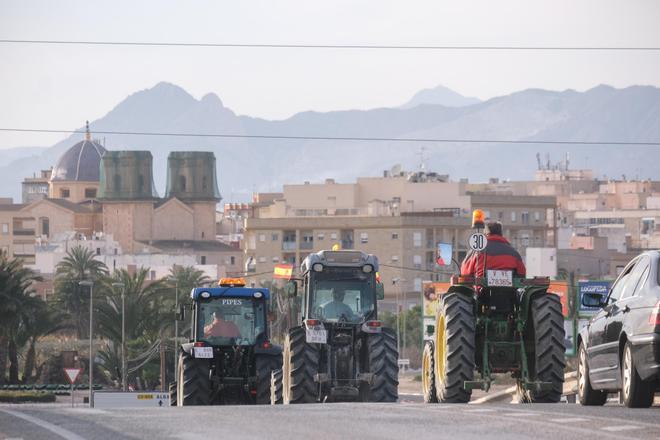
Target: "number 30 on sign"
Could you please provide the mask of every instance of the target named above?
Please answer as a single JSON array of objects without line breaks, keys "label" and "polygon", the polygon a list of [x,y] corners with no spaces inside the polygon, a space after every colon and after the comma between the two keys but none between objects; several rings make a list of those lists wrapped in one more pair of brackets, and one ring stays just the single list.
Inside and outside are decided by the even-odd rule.
[{"label": "number 30 on sign", "polygon": [[468,244],[470,248],[474,251],[482,251],[486,248],[488,241],[486,235],[482,233],[474,233],[469,237]]}]

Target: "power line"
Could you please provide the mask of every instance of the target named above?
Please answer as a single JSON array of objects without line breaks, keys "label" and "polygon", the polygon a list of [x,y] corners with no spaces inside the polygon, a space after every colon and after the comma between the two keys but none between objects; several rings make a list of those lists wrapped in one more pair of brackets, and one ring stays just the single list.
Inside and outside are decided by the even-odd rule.
[{"label": "power line", "polygon": [[[447,138],[398,138],[376,137],[331,136],[277,135],[252,135],[228,133],[198,133],[156,132],[104,131],[94,130],[94,134],[119,135],[147,136],[191,137],[208,138],[231,138],[287,140],[304,140],[374,142],[432,143],[458,143],[481,144],[516,144],[565,145],[624,146],[628,145],[643,146],[660,146],[660,141],[587,141],[551,140],[522,140],[500,139],[469,139]],[[84,131],[76,130],[46,129],[0,128],[0,132],[58,133],[69,134],[84,134]]]},{"label": "power line", "polygon": [[214,48],[243,48],[286,49],[322,49],[345,50],[422,50],[445,51],[461,51],[465,50],[474,51],[660,51],[660,47],[646,46],[540,46],[504,45],[380,45],[358,44],[279,44],[257,43],[214,43],[192,42],[155,42],[121,41],[43,40],[11,39],[0,39],[0,43],[9,44],[74,45],[99,46],[130,46],[153,47],[191,47]]}]

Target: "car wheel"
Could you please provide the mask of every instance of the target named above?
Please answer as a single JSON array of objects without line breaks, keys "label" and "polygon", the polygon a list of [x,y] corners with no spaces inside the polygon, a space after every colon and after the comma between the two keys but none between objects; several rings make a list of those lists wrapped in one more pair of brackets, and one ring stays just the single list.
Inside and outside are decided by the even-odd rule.
[{"label": "car wheel", "polygon": [[631,344],[627,342],[624,349],[621,361],[622,387],[621,393],[625,406],[632,408],[646,408],[652,405],[654,397],[654,382],[644,381],[639,377],[636,369],[632,352]]},{"label": "car wheel", "polygon": [[581,405],[604,405],[607,399],[607,393],[603,391],[594,390],[591,386],[589,378],[589,370],[587,358],[586,348],[582,342],[579,347],[578,356],[578,369],[577,373],[578,397]]}]

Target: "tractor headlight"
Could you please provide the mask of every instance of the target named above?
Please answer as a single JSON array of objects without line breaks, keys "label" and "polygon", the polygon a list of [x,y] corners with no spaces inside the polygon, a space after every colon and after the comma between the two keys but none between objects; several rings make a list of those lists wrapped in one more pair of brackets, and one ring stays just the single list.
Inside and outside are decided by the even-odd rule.
[{"label": "tractor headlight", "polygon": [[363,272],[367,273],[371,273],[373,270],[374,269],[372,265],[367,264],[362,267],[363,271]]},{"label": "tractor headlight", "polygon": [[259,292],[254,292],[253,297],[256,298],[261,298],[263,297],[263,293],[258,291]]},{"label": "tractor headlight", "polygon": [[312,267],[313,271],[318,272],[322,272],[323,270],[323,264],[319,263],[314,263]]},{"label": "tractor headlight", "polygon": [[200,294],[200,296],[201,298],[206,299],[210,298],[210,292],[206,291],[205,291]]}]

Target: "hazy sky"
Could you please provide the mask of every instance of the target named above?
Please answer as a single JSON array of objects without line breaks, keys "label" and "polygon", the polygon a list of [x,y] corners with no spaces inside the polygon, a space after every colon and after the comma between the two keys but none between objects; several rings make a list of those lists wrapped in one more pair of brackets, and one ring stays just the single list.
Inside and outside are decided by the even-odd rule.
[{"label": "hazy sky", "polygon": [[[0,127],[74,129],[102,116],[129,94],[164,80],[182,86],[197,98],[214,91],[236,113],[269,118],[284,118],[303,110],[361,109],[401,105],[420,89],[442,84],[463,94],[485,99],[529,87],[584,90],[604,82],[620,88],[635,84],[660,85],[660,52],[459,52],[426,51],[200,48],[105,47],[0,44]],[[660,2],[655,0],[531,1],[426,1],[340,0],[324,1],[165,1],[161,0],[121,1],[0,1],[0,39],[28,39],[240,43],[417,45],[660,46]],[[0,133],[0,148],[28,145],[49,145],[63,138],[59,135]]]}]

